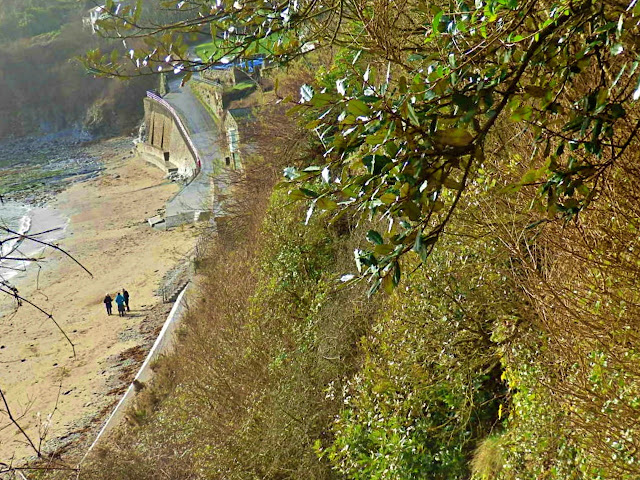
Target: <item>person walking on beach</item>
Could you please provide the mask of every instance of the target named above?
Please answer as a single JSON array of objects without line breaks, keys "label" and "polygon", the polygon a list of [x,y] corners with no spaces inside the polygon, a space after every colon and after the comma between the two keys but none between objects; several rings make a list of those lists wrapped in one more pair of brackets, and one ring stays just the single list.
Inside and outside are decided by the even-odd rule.
[{"label": "person walking on beach", "polygon": [[119,314],[119,316],[125,316],[125,300],[123,296],[119,291],[116,297],[115,296],[115,301],[117,305]]},{"label": "person walking on beach", "polygon": [[129,304],[129,294],[127,290],[123,288],[122,291],[123,296],[124,298],[126,309],[126,311],[130,311]]},{"label": "person walking on beach", "polygon": [[103,301],[105,305],[108,315],[111,315],[112,313],[112,301],[113,301],[109,293],[107,293]]}]

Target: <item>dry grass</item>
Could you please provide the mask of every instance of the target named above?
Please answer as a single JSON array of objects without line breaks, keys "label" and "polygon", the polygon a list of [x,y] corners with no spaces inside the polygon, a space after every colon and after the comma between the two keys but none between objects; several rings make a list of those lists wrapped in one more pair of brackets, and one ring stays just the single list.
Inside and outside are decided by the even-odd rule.
[{"label": "dry grass", "polygon": [[497,479],[502,468],[503,462],[502,448],[503,440],[497,436],[489,436],[481,442],[474,453],[471,463],[471,468],[474,480],[492,480]]}]

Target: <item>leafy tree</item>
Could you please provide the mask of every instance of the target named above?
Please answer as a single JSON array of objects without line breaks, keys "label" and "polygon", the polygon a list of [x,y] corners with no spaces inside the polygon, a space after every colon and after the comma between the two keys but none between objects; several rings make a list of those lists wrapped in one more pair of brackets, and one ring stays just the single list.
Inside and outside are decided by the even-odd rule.
[{"label": "leafy tree", "polygon": [[[226,61],[266,51],[269,59],[280,64],[331,47],[355,52],[351,65],[333,85],[303,86],[296,108],[310,120],[307,126],[316,132],[325,151],[325,163],[301,169],[289,168],[285,173],[291,182],[290,197],[309,200],[311,210],[335,210],[337,216],[349,211],[389,221],[386,231],[369,231],[370,248],[355,251],[358,271],[373,280],[372,291],[395,286],[401,279],[400,258],[412,250],[425,260],[444,231],[469,185],[482,177],[485,157],[502,148],[493,135],[497,125],[512,121],[519,130],[518,141],[527,144],[531,153],[525,176],[512,189],[528,185],[538,189],[538,207],[547,214],[543,221],[575,218],[598,194],[612,166],[634,146],[640,123],[635,103],[640,96],[640,74],[637,70],[640,4],[635,0],[463,0],[409,1],[367,0],[296,0],[277,2],[262,0],[188,0],[177,2],[159,1],[160,5],[188,17],[160,25],[144,20],[141,1],[115,10],[112,0],[106,6],[115,14],[99,24],[106,36],[145,37],[148,49],[126,49],[124,57],[89,51],[85,63],[95,73],[117,76],[155,73],[169,69],[177,73],[205,70],[226,57]],[[206,61],[187,58],[188,41],[195,33],[209,32],[219,39],[220,49]]]}]

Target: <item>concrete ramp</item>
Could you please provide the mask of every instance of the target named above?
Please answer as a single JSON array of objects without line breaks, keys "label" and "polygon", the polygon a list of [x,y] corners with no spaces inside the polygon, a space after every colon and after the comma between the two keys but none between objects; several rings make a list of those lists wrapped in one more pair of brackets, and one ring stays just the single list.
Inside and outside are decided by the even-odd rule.
[{"label": "concrete ramp", "polygon": [[[183,87],[176,86],[175,90],[161,98],[154,94],[150,94],[146,101],[157,103],[173,116],[189,147],[189,151],[193,151],[194,156],[199,167],[195,175],[166,205],[164,219],[164,228],[170,229],[180,225],[194,223],[200,221],[208,221],[213,218],[214,202],[214,193],[213,182],[214,164],[222,162],[223,156],[219,147],[219,129],[209,112],[192,92],[189,84]],[[159,149],[151,146],[141,147],[146,150],[155,149],[149,156],[157,164],[160,160],[164,161],[160,154],[154,151]],[[161,222],[154,218],[148,220],[151,226],[159,226]],[[169,159],[173,158],[173,153],[169,150]],[[160,130],[159,126],[154,126],[154,130]]]}]

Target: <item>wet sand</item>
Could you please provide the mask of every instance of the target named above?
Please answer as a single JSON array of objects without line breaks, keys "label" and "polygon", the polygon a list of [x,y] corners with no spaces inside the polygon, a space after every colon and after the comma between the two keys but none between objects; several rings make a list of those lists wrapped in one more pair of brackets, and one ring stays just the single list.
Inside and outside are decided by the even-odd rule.
[{"label": "wet sand", "polygon": [[[128,150],[107,154],[105,170],[98,178],[73,185],[59,195],[49,207],[68,221],[63,238],[55,243],[70,253],[91,272],[91,276],[60,252],[46,248],[40,269],[31,267],[28,272],[11,280],[23,295],[53,316],[75,346],[75,356],[69,343],[50,319],[27,304],[9,314],[15,300],[0,295],[0,309],[4,314],[0,321],[0,387],[6,396],[13,414],[34,441],[38,440],[40,431],[47,426],[47,416],[52,413],[47,439],[78,440],[89,425],[99,423],[95,416],[105,413],[134,374],[135,366],[144,356],[143,345],[148,344],[164,314],[164,309],[155,293],[164,274],[189,252],[195,244],[197,229],[193,227],[180,228],[167,232],[152,230],[145,219],[153,216],[178,189],[178,185],[166,181],[161,171],[129,154]],[[0,413],[0,462],[33,454],[22,435]],[[107,316],[102,300],[107,292],[113,297],[123,286],[129,291],[131,312],[123,319],[116,314]],[[57,440],[47,444],[51,449],[66,442]]]}]

